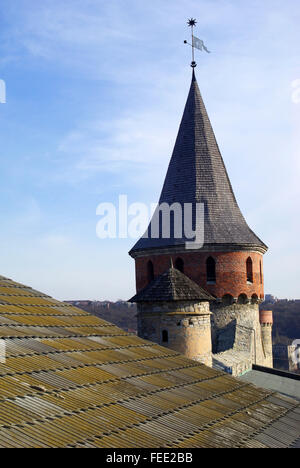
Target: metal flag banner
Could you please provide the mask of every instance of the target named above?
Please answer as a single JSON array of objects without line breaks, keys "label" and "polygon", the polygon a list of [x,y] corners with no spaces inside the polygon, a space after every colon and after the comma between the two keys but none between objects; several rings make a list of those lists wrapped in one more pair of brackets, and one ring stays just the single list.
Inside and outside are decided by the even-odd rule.
[{"label": "metal flag banner", "polygon": [[198,49],[202,51],[203,50],[207,52],[207,53],[211,53],[210,52],[205,45],[203,41],[195,36],[193,36],[193,46]]}]

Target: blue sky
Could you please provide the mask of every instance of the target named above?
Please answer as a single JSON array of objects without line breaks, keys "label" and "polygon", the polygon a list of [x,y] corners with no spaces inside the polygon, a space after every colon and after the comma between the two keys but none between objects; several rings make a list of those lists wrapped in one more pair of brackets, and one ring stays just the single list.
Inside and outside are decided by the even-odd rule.
[{"label": "blue sky", "polygon": [[198,19],[196,35],[204,40],[212,54],[197,53],[197,78],[240,206],[250,226],[271,247],[265,258],[265,290],[281,297],[300,297],[299,199],[300,191],[300,114],[299,83],[300,3],[296,0],[233,1],[227,0],[153,0],[147,3],[136,0],[42,0],[14,0],[0,3],[0,79],[5,80],[7,88],[7,103],[0,105],[0,220],[1,274],[25,283],[61,299],[128,299],[134,292],[134,263],[127,253],[135,241],[131,239],[101,240],[96,237],[96,206],[102,202],[115,202],[119,194],[127,194],[130,202],[157,202],[182,114],[191,79],[190,50],[182,41],[188,38],[187,19],[192,16]]}]

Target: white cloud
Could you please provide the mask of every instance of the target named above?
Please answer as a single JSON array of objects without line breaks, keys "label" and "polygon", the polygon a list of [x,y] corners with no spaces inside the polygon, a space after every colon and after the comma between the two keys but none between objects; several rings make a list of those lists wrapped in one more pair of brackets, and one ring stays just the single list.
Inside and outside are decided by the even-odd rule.
[{"label": "white cloud", "polygon": [[127,163],[154,165],[158,164],[163,158],[170,154],[170,143],[174,138],[169,125],[164,119],[165,115],[163,109],[157,109],[157,111],[149,114],[145,113],[130,116],[104,123],[100,121],[87,123],[78,130],[68,133],[59,146],[59,151],[65,155],[71,155],[77,157],[76,167],[80,172],[109,171],[113,170],[115,164],[121,164],[124,170]]}]

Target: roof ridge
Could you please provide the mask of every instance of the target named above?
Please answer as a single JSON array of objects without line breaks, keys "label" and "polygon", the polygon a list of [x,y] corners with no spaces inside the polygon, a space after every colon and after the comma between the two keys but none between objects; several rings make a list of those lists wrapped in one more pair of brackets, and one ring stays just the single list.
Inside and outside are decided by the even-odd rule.
[{"label": "roof ridge", "polygon": [[213,296],[177,269],[175,268],[170,268],[157,277],[128,301],[131,302],[151,302],[190,301],[211,301],[216,299]]}]

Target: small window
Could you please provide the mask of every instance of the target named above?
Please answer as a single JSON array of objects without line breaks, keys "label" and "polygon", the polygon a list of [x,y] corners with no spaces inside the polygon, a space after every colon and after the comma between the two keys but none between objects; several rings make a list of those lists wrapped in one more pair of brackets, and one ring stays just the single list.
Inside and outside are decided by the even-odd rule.
[{"label": "small window", "polygon": [[162,333],[162,342],[164,343],[168,343],[169,339],[168,338],[168,332],[167,330],[163,330]]},{"label": "small window", "polygon": [[150,261],[152,260],[148,261],[147,266],[147,275],[148,281],[149,283],[154,280],[154,267],[152,261]]},{"label": "small window", "polygon": [[211,282],[216,282],[216,264],[215,260],[211,257],[209,257],[206,262],[207,281],[208,283]]},{"label": "small window", "polygon": [[253,283],[253,263],[251,258],[249,257],[247,260],[246,264],[247,278],[247,282],[252,283]]},{"label": "small window", "polygon": [[184,273],[184,262],[181,258],[177,258],[175,264],[175,268],[181,272]]},{"label": "small window", "polygon": [[260,260],[260,284],[263,284],[263,278],[262,267],[262,263]]}]

